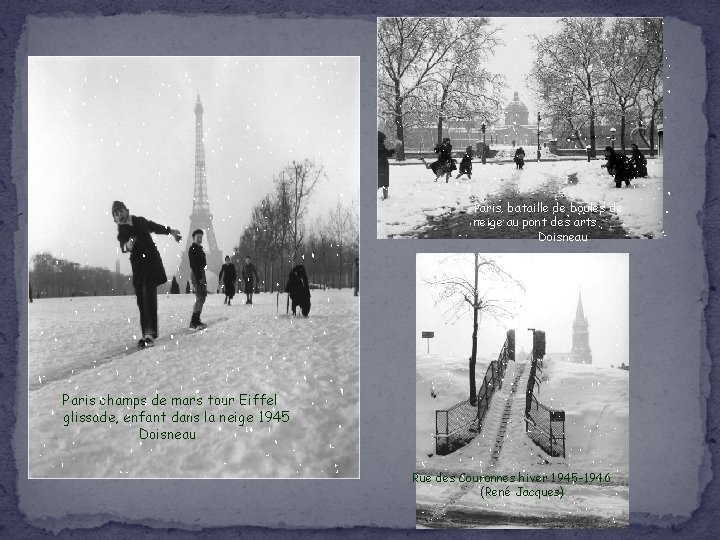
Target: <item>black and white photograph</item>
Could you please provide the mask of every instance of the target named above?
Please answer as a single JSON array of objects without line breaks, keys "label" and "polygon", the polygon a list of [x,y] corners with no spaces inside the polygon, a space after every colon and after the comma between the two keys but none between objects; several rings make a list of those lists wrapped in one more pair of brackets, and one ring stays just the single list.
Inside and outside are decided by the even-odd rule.
[{"label": "black and white photograph", "polygon": [[28,478],[359,478],[359,185],[360,111],[358,57],[41,57],[28,58]]},{"label": "black and white photograph", "polygon": [[447,238],[535,239],[544,242],[575,242],[593,239],[658,239],[663,237],[663,20],[659,18],[478,18],[378,18],[378,156],[377,237],[382,239]]},{"label": "black and white photograph", "polygon": [[584,254],[462,253],[416,255],[416,471],[415,475],[417,528],[616,528],[629,526],[629,255],[624,253]]}]

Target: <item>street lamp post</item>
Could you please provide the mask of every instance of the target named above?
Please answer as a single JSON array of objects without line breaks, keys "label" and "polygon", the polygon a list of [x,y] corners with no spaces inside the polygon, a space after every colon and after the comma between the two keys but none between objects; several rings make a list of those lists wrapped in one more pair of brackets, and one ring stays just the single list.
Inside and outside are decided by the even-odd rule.
[{"label": "street lamp post", "polygon": [[537,161],[540,161],[541,152],[540,141],[540,124],[541,116],[539,112],[538,111],[537,118]]},{"label": "street lamp post", "polygon": [[617,128],[611,127],[610,131],[611,135],[611,144],[614,151],[614,149],[616,129]]},{"label": "street lamp post", "polygon": [[481,159],[482,164],[486,164],[486,138],[485,140],[486,127],[485,123],[482,123],[481,128],[481,129],[483,136],[483,148],[482,152]]}]

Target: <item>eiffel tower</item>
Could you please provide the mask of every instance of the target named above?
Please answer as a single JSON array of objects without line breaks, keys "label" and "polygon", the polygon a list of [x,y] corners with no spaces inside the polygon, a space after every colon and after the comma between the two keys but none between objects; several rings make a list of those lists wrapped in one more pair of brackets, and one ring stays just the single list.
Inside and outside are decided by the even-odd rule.
[{"label": "eiffel tower", "polygon": [[207,183],[205,165],[205,155],[203,137],[203,125],[202,120],[203,108],[198,95],[195,107],[196,125],[195,134],[196,138],[195,153],[195,179],[192,212],[190,218],[190,224],[186,247],[182,255],[182,259],[177,278],[182,287],[185,282],[190,280],[190,270],[188,256],[188,250],[192,243],[192,231],[199,229],[204,231],[203,248],[206,254],[207,266],[206,272],[211,272],[217,275],[222,264],[222,254],[218,248],[212,224],[213,217],[210,211],[207,193]]}]

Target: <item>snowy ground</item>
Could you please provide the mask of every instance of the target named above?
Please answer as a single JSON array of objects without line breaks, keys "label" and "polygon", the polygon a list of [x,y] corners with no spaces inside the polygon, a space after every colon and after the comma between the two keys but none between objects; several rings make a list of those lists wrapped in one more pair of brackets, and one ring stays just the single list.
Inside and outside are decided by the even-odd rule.
[{"label": "snowy ground", "polygon": [[[309,318],[286,316],[285,295],[281,295],[278,310],[275,293],[254,295],[254,305],[244,305],[238,295],[231,307],[223,305],[223,295],[209,295],[201,318],[210,328],[198,333],[187,330],[193,295],[161,295],[158,300],[160,336],[153,349],[137,350],[138,312],[134,296],[45,299],[29,304],[29,474],[31,478],[291,478],[343,478],[359,476],[359,300],[350,290],[312,291],[312,308]],[[140,439],[140,427],[147,430],[193,432],[195,440]],[[73,422],[64,427],[66,414],[100,415],[105,411],[116,415],[117,422]],[[100,406],[100,397],[147,398],[145,406]],[[193,415],[215,414],[216,422],[170,422],[174,413]],[[277,403],[240,403],[240,394],[256,395],[277,396]],[[149,422],[143,417],[125,423],[123,414],[166,414],[165,423]],[[170,405],[171,398],[203,398],[202,405]],[[157,395],[168,398],[168,405],[156,406],[150,402]],[[208,396],[226,398],[226,404],[209,405]],[[62,404],[63,394],[80,401]]]},{"label": "snowy ground", "polygon": [[[613,203],[623,208],[617,214],[632,237],[649,234],[654,238],[663,238],[662,210],[663,206],[663,159],[648,159],[648,178],[633,179],[630,188],[616,189],[613,180],[601,166],[605,160],[582,160],[526,161],[524,170],[518,171],[512,161],[487,162],[486,166],[474,161],[472,179],[463,176],[458,179],[453,176],[448,184],[443,181],[434,182],[434,175],[416,159],[401,163],[390,161],[390,186],[388,199],[382,201],[380,189],[378,193],[377,238],[414,238],[428,226],[428,222],[441,216],[462,211],[474,212],[474,202],[482,203],[511,186],[521,193],[531,193],[538,190],[552,192],[559,188],[558,193],[573,201],[597,203],[609,208]],[[568,183],[569,175],[577,175],[577,184]]]},{"label": "snowy ground", "polygon": [[[546,379],[541,385],[539,399],[551,408],[566,411],[566,458],[548,456],[526,437],[524,419],[525,388],[530,366],[528,361],[515,393],[511,393],[511,383],[523,365],[521,360],[509,363],[502,390],[495,394],[480,434],[466,446],[446,456],[436,456],[434,442],[435,410],[447,408],[467,398],[467,360],[459,358],[443,359],[435,355],[419,355],[417,359],[417,422],[416,456],[418,472],[432,476],[432,482],[415,484],[419,527],[481,527],[485,526],[542,527],[604,527],[627,526],[629,518],[628,372],[620,369],[573,364],[557,361],[549,362],[544,372]],[[553,482],[551,478],[541,482],[519,481],[518,473],[533,475],[567,473],[602,475],[602,481],[569,483]],[[507,400],[511,400],[511,414],[499,457],[493,461],[492,451],[497,439],[502,413]],[[535,490],[563,488],[563,497],[514,496],[520,485]],[[460,474],[477,475],[517,475],[514,482],[459,481]],[[483,487],[512,489],[509,497],[488,497]],[[456,482],[436,482],[437,474],[456,475]],[[478,361],[477,380],[481,380],[487,365]],[[435,389],[436,397],[432,398],[431,389]]]}]

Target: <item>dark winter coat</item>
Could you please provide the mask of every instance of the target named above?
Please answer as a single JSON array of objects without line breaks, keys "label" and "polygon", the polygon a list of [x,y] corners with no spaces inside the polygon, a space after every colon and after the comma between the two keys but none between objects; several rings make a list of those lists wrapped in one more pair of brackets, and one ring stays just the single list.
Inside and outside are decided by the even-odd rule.
[{"label": "dark winter coat", "polygon": [[303,265],[298,265],[291,270],[285,290],[290,296],[294,315],[297,307],[300,307],[303,316],[308,316],[311,305],[310,297],[311,298],[307,275]]},{"label": "dark winter coat", "polygon": [[235,293],[235,285],[237,277],[235,266],[233,263],[228,263],[222,265],[219,275],[219,279],[221,279],[223,283],[225,295],[226,295],[232,298]]},{"label": "dark winter coat", "polygon": [[383,133],[379,132],[378,145],[378,188],[382,187],[387,188],[389,187],[389,165],[388,158],[392,156],[396,151],[393,149],[387,149],[384,143],[386,137]]},{"label": "dark winter coat", "polygon": [[631,157],[630,161],[630,165],[632,169],[632,174],[634,178],[643,177],[647,176],[647,161],[645,157],[638,148],[633,148]]},{"label": "dark winter coat", "polygon": [[199,281],[205,279],[206,256],[202,246],[193,242],[188,251],[189,264],[192,272],[193,279]]},{"label": "dark winter coat", "polygon": [[452,157],[452,145],[448,141],[435,146],[434,150],[438,155],[438,160],[431,164],[431,168],[436,175],[440,175],[457,170],[456,161]]},{"label": "dark winter coat", "polygon": [[460,163],[459,174],[466,174],[470,177],[472,173],[472,156],[466,152]]},{"label": "dark winter coat", "polygon": [[256,282],[258,279],[258,277],[255,265],[252,262],[243,266],[242,275],[244,286],[244,290],[245,294],[252,294],[254,291]]},{"label": "dark winter coat", "polygon": [[127,252],[126,243],[133,237],[135,243],[130,251],[130,259],[133,277],[133,284],[137,291],[145,279],[157,287],[167,282],[167,278],[160,255],[150,233],[169,235],[171,231],[170,227],[163,226],[139,216],[131,216],[130,220],[132,224],[118,224],[118,239],[122,252]]},{"label": "dark winter coat", "polygon": [[632,170],[626,157],[613,151],[607,158],[606,167],[610,175],[614,176],[615,181],[618,186],[624,181],[628,182],[632,177]]},{"label": "dark winter coat", "polygon": [[170,290],[170,294],[179,294],[180,290],[178,282],[177,282],[175,277],[173,277],[171,286]]}]

